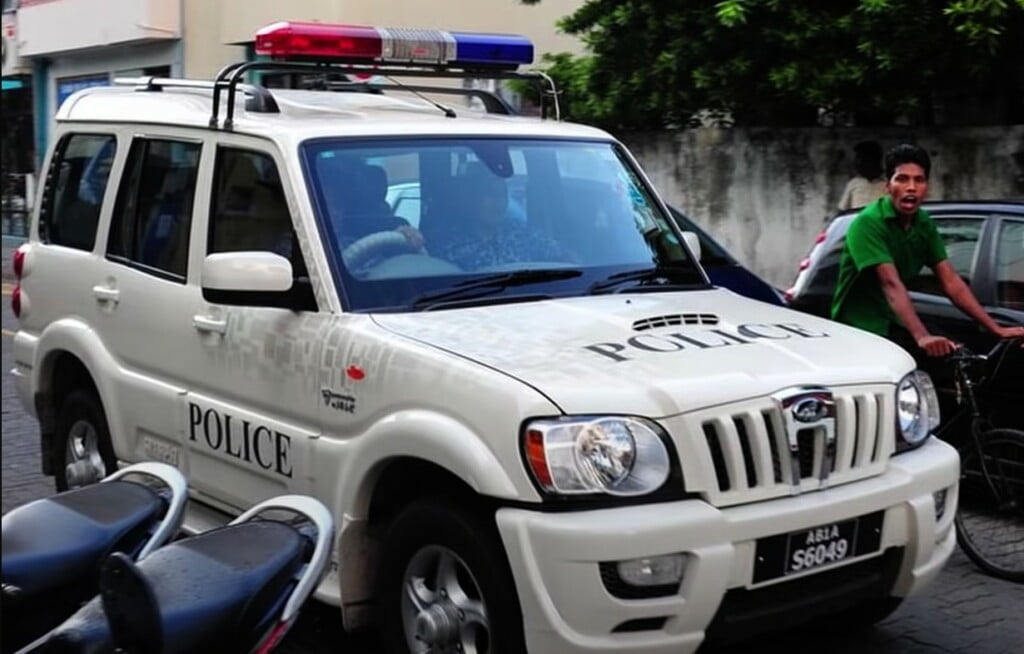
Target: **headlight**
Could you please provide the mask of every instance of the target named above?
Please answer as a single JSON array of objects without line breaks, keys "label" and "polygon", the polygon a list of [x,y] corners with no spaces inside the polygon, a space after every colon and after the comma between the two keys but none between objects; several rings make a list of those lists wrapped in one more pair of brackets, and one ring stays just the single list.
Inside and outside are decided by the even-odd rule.
[{"label": "headlight", "polygon": [[901,439],[897,444],[897,452],[919,446],[940,423],[938,400],[934,385],[929,375],[922,371],[914,371],[903,378],[897,387],[896,400],[897,429]]},{"label": "headlight", "polygon": [[528,467],[542,489],[552,494],[569,495],[603,493],[618,496],[634,496],[649,493],[661,487],[669,476],[671,465],[669,455],[660,429],[656,424],[641,418],[609,416],[581,416],[569,418],[533,420],[525,425],[524,452]]}]

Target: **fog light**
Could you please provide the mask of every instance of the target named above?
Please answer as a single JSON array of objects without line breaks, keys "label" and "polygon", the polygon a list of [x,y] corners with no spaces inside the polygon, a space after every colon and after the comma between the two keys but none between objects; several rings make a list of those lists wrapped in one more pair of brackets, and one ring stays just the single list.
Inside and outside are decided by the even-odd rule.
[{"label": "fog light", "polygon": [[947,492],[946,488],[933,493],[933,497],[935,512],[935,518],[937,522],[941,520],[945,512]]},{"label": "fog light", "polygon": [[617,570],[620,578],[628,584],[635,586],[653,586],[679,583],[682,580],[686,565],[686,554],[670,554],[659,556],[649,557],[617,562]]}]

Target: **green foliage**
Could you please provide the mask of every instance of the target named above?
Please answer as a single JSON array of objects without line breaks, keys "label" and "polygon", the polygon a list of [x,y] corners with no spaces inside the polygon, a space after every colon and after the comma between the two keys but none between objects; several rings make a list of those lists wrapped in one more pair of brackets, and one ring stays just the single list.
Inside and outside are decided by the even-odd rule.
[{"label": "green foliage", "polygon": [[[816,125],[820,112],[856,116],[859,124],[891,124],[898,116],[913,123],[930,123],[937,106],[992,96],[1019,111],[1024,85],[1024,0],[711,0],[586,0],[579,9],[559,22],[559,28],[582,39],[588,50],[586,56],[554,55],[542,61],[563,91],[563,108],[572,119],[619,129],[654,129],[689,125],[699,117],[727,116],[738,125]],[[531,5],[541,0],[520,0]]]}]

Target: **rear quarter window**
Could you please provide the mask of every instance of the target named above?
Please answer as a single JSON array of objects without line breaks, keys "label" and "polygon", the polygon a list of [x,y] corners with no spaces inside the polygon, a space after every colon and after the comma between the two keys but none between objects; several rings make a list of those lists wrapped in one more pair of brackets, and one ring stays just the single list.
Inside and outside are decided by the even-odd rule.
[{"label": "rear quarter window", "polygon": [[39,229],[40,237],[43,242],[88,251],[93,249],[100,214],[117,145],[114,135],[96,134],[69,134],[59,142],[47,176],[47,186],[40,210]]}]

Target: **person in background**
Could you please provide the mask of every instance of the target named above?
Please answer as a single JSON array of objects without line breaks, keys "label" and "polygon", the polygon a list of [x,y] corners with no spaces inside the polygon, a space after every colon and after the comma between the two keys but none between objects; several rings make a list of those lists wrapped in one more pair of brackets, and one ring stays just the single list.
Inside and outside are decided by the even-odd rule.
[{"label": "person in background", "polygon": [[920,319],[909,296],[906,285],[916,278],[924,265],[932,268],[944,292],[957,307],[999,338],[1024,337],[1024,327],[1002,327],[987,313],[949,261],[944,243],[931,216],[920,207],[927,194],[931,162],[927,151],[913,145],[901,144],[889,151],[885,158],[886,194],[862,209],[850,225],[841,254],[838,282],[832,299],[831,319],[890,338],[913,355],[920,365],[930,357],[946,356],[959,346],[944,336],[931,334]]},{"label": "person in background", "polygon": [[856,174],[847,184],[839,201],[838,209],[842,211],[864,207],[886,193],[885,187],[886,181],[883,175],[882,162],[882,146],[876,141],[861,141],[854,146],[854,167]]}]

